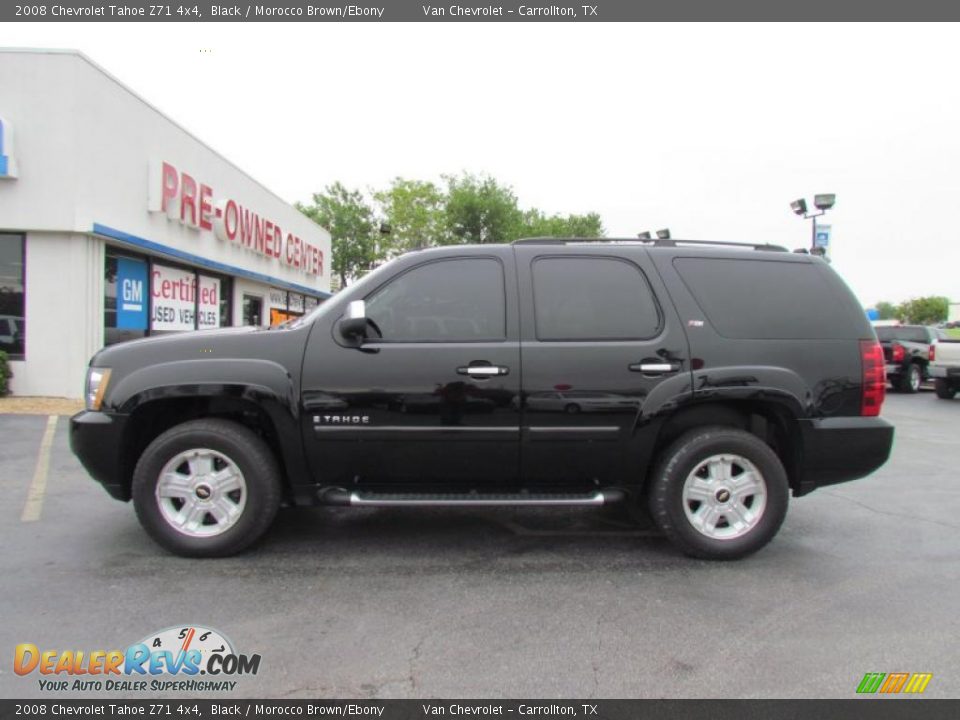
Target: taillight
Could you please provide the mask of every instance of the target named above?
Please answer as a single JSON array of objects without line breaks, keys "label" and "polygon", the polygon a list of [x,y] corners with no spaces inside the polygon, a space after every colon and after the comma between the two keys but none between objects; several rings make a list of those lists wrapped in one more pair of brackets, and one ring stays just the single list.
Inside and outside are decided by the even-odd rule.
[{"label": "taillight", "polygon": [[892,348],[892,362],[899,363],[903,361],[905,356],[905,351],[903,346],[898,344],[894,344]]},{"label": "taillight", "polygon": [[876,340],[860,340],[860,346],[862,378],[861,416],[878,416],[885,398],[886,388],[886,381],[884,357],[882,348]]},{"label": "taillight", "polygon": [[936,358],[936,344],[930,344],[928,351],[928,359],[930,362],[934,362]]}]

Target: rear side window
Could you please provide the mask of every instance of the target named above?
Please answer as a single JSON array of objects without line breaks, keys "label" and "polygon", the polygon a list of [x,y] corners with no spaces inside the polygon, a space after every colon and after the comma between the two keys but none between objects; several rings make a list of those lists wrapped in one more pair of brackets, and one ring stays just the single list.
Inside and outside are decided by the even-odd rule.
[{"label": "rear side window", "polygon": [[683,281],[714,328],[724,337],[740,339],[843,339],[857,336],[859,328],[851,319],[850,300],[845,293],[838,292],[816,266],[805,263],[747,259],[709,258],[676,258],[673,263]]},{"label": "rear side window", "polygon": [[658,334],[661,324],[659,308],[645,277],[637,266],[625,260],[593,257],[538,258],[532,265],[536,335],[540,341],[616,340],[648,339]]}]

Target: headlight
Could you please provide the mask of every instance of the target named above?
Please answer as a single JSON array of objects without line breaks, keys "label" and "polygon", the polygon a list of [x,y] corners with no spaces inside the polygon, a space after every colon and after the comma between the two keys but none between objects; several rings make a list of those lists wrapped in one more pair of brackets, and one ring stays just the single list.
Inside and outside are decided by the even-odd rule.
[{"label": "headlight", "polygon": [[110,378],[111,370],[102,368],[89,368],[87,376],[86,387],[86,410],[99,411]]}]

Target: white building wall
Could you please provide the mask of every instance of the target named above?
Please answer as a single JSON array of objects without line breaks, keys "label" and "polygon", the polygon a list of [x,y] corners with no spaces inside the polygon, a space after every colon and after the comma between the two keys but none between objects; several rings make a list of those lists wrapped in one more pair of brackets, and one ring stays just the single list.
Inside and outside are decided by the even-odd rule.
[{"label": "white building wall", "polygon": [[14,374],[10,388],[16,395],[48,395],[75,398],[82,397],[85,368],[90,358],[103,344],[103,314],[104,244],[100,239],[86,235],[63,233],[32,233],[27,234],[26,251],[26,361],[15,361],[11,363]]},{"label": "white building wall", "polygon": [[[95,223],[181,251],[325,294],[329,289],[331,255],[329,233],[161,113],[78,52],[0,52],[0,113],[15,127],[19,178],[5,181],[0,193],[0,217],[4,228],[91,232]],[[258,254],[236,243],[220,241],[213,232],[191,228],[157,212],[148,212],[148,187],[164,160],[213,189],[213,201],[231,199],[281,226],[284,238],[291,233],[323,250],[325,271],[319,276],[309,275],[277,259]],[[250,152],[262,151],[257,138],[251,138]]]},{"label": "white building wall", "polygon": [[[17,177],[0,179],[0,230],[26,233],[25,281],[26,361],[12,361],[14,394],[81,397],[86,362],[103,345],[105,235],[114,243],[157,258],[233,277],[233,324],[242,325],[242,295],[246,292],[263,297],[263,324],[268,324],[271,286],[322,297],[328,292],[332,258],[329,233],[165,116],[82,55],[73,51],[0,51],[0,114],[14,133]],[[323,250],[325,268],[319,278],[240,245],[219,239],[214,232],[189,227],[149,207],[150,184],[165,161],[213,189],[213,203],[230,199],[281,226],[284,240],[292,234]],[[251,138],[250,153],[265,151],[258,138]],[[94,224],[100,226],[101,234],[94,236]]]}]

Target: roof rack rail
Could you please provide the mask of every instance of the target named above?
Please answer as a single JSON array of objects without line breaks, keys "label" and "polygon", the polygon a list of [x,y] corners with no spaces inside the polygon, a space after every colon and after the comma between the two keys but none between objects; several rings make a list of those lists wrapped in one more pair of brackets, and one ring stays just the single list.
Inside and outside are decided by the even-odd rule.
[{"label": "roof rack rail", "polygon": [[512,244],[517,245],[559,245],[585,243],[638,244],[657,247],[674,247],[687,245],[748,248],[759,251],[784,252],[789,252],[786,247],[765,243],[750,243],[719,241],[687,240],[668,238],[639,239],[633,238],[572,238],[537,237],[514,240]]}]

